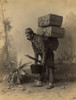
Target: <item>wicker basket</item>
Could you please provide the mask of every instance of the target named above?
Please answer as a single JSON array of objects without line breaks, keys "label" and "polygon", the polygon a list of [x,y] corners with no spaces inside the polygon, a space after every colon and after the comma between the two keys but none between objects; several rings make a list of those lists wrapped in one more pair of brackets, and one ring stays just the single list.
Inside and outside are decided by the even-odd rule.
[{"label": "wicker basket", "polygon": [[40,74],[42,70],[42,66],[38,64],[34,64],[30,65],[31,68],[31,72],[34,74]]}]

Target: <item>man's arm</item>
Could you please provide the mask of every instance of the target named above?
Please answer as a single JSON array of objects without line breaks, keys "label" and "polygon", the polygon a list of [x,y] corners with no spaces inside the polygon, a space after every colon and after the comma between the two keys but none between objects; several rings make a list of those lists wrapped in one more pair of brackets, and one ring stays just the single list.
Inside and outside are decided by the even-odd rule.
[{"label": "man's arm", "polygon": [[46,62],[46,50],[44,49],[42,50],[43,54],[42,59],[41,65],[42,63],[42,66],[44,66]]},{"label": "man's arm", "polygon": [[43,39],[41,39],[40,44],[41,42],[41,46],[42,54],[43,54],[41,59],[41,63],[43,67],[44,66],[46,62],[46,55],[47,51],[45,46],[44,43]]},{"label": "man's arm", "polygon": [[34,56],[36,60],[35,61],[35,64],[39,63],[38,62],[38,55],[34,50]]}]

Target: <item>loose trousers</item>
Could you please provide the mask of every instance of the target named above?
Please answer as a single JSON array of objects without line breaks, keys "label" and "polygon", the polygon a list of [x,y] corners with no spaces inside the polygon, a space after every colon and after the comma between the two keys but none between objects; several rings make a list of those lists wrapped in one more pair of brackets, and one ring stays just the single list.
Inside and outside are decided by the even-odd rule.
[{"label": "loose trousers", "polygon": [[46,76],[46,72],[48,77],[48,82],[54,83],[55,82],[55,78],[54,65],[54,55],[53,51],[50,55],[48,54],[46,58],[46,61],[45,66],[42,67],[42,72],[40,74],[40,78],[39,79],[40,81],[44,81],[44,80]]}]

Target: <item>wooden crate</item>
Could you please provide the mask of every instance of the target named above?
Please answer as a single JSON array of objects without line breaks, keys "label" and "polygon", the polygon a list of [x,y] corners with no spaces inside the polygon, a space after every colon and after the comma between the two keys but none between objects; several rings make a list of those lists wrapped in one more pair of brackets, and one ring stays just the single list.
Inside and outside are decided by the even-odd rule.
[{"label": "wooden crate", "polygon": [[42,27],[51,26],[61,26],[62,25],[63,17],[61,16],[56,15],[52,14],[47,14],[49,15],[43,16],[38,18],[38,27]]},{"label": "wooden crate", "polygon": [[50,37],[63,38],[65,33],[65,32],[64,28],[51,26],[49,27],[41,28],[41,27],[37,29],[37,34],[43,36]]}]

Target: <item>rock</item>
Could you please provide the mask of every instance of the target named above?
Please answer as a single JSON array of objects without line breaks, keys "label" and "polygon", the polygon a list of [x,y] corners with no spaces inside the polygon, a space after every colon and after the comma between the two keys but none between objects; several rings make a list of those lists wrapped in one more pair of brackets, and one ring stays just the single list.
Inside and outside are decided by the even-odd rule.
[{"label": "rock", "polygon": [[76,99],[76,97],[71,98],[74,99]]},{"label": "rock", "polygon": [[66,87],[64,86],[62,86],[61,89],[66,89]]},{"label": "rock", "polygon": [[21,86],[23,85],[18,85],[19,88],[23,87]]}]

